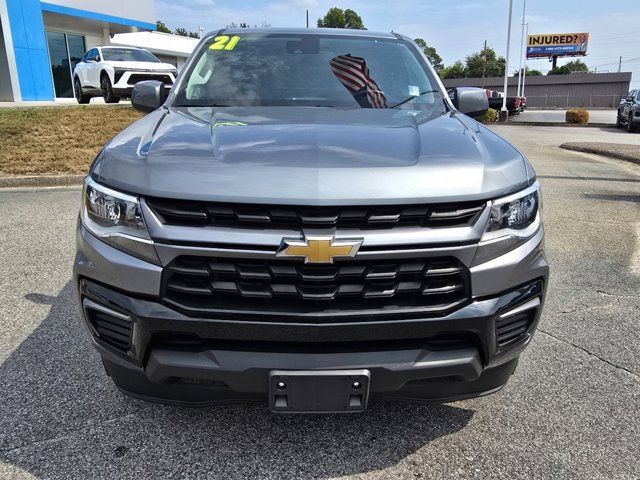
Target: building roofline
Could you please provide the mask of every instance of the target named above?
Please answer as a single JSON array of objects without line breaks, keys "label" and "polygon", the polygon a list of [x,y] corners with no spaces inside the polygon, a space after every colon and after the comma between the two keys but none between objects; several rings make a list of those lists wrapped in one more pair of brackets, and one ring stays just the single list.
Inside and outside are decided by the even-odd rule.
[{"label": "building roofline", "polygon": [[42,11],[76,17],[122,25],[140,28],[146,30],[156,30],[156,26],[155,24],[133,19],[126,18],[90,11],[69,7],[43,2],[40,3]]}]

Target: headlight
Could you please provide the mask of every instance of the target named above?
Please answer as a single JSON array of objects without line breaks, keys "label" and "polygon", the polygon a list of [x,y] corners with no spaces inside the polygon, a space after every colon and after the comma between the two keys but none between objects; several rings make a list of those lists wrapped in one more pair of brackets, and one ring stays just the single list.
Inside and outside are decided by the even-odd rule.
[{"label": "headlight", "polygon": [[152,241],[149,236],[142,213],[139,201],[137,197],[122,193],[101,185],[87,177],[84,188],[82,209],[81,216],[84,227],[94,235],[112,246],[144,260],[159,264],[159,260]]},{"label": "headlight", "polygon": [[521,231],[530,225],[534,222],[537,214],[539,200],[537,187],[534,191],[518,198],[513,199],[499,200],[492,202],[489,220],[483,240],[503,236],[509,234],[511,230]]},{"label": "headlight", "polygon": [[523,244],[537,233],[541,225],[541,200],[539,190],[539,183],[535,182],[532,186],[516,194],[492,201],[490,205],[490,214],[488,223],[477,250],[473,265],[480,264],[504,254]]}]

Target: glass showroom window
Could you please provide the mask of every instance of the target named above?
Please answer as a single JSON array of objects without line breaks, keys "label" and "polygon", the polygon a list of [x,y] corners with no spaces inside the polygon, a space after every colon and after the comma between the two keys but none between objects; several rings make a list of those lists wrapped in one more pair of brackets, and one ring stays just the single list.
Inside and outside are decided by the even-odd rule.
[{"label": "glass showroom window", "polygon": [[75,66],[83,57],[85,50],[84,36],[80,35],[46,31],[46,33],[53,80],[56,98],[74,98],[72,76],[72,71]]}]

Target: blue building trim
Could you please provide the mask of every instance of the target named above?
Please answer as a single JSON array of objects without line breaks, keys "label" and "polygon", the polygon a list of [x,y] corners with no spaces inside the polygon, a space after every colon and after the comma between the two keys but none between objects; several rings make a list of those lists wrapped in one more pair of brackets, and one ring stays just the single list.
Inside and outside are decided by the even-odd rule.
[{"label": "blue building trim", "polygon": [[39,0],[7,0],[6,3],[10,26],[21,97],[25,101],[54,100],[54,92],[42,13]]},{"label": "blue building trim", "polygon": [[156,30],[156,24],[120,17],[79,9],[43,2],[39,2],[41,6],[42,11],[72,16],[94,20],[135,27],[146,30]]}]

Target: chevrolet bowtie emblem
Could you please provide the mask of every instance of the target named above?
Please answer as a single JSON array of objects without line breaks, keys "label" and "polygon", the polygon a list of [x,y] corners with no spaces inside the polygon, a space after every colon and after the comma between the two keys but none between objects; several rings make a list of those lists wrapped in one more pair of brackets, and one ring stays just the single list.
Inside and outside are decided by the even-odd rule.
[{"label": "chevrolet bowtie emblem", "polygon": [[305,263],[333,263],[333,258],[344,257],[354,257],[362,243],[363,239],[355,239],[335,240],[333,236],[307,236],[303,239],[297,239],[283,238],[281,245],[276,256],[289,257],[304,258]]}]

